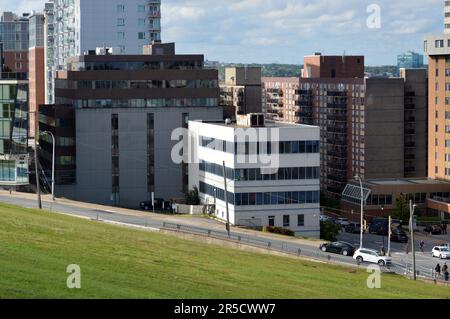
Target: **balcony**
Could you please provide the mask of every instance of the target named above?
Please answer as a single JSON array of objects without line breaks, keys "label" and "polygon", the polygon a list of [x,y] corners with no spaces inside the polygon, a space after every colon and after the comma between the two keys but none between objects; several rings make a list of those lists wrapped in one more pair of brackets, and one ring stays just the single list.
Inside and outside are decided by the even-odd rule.
[{"label": "balcony", "polygon": [[161,12],[157,12],[155,11],[153,12],[149,12],[148,15],[149,18],[161,18]]}]

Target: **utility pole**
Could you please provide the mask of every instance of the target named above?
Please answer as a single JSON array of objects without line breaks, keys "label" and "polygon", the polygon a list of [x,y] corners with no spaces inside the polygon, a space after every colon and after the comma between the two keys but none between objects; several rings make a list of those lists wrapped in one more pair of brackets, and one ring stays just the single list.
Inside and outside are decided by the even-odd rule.
[{"label": "utility pole", "polygon": [[413,264],[413,279],[417,281],[416,268],[415,247],[414,238],[414,228],[413,221],[415,205],[414,206],[412,200],[410,200],[410,227],[411,237],[411,241]]},{"label": "utility pole", "polygon": [[42,210],[42,205],[40,188],[39,177],[38,160],[37,141],[38,137],[39,139],[38,124],[38,119],[37,112],[33,112],[35,117],[35,126],[34,147],[34,157],[35,165],[36,185],[36,191],[38,204],[38,208]]},{"label": "utility pole", "polygon": [[361,209],[360,214],[361,220],[360,239],[360,248],[363,248],[363,233],[364,233],[362,225],[363,225],[364,221],[363,217],[364,205],[364,194],[362,182],[361,178],[358,176],[354,177],[358,180],[359,179],[361,191]]},{"label": "utility pole", "polygon": [[227,185],[227,181],[226,170],[225,161],[223,161],[223,168],[224,184],[225,196],[226,214],[227,219],[226,228],[228,235],[229,237],[230,235],[230,230],[229,211],[228,200]]},{"label": "utility pole", "polygon": [[388,256],[391,256],[391,242],[392,226],[392,217],[390,216],[389,215],[388,224],[389,222],[388,227],[389,227],[388,234]]}]

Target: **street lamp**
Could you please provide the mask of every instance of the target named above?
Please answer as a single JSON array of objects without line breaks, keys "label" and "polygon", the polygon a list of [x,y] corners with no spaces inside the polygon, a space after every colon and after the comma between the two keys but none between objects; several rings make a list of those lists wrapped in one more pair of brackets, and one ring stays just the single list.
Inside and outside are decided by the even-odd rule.
[{"label": "street lamp", "polygon": [[47,134],[51,136],[53,145],[52,156],[52,191],[51,189],[52,196],[52,200],[55,201],[55,191],[54,193],[55,187],[55,154],[56,142],[54,134],[48,131],[45,131],[41,133],[43,134]]},{"label": "street lamp", "polygon": [[361,209],[360,213],[361,217],[360,238],[360,248],[363,248],[363,227],[364,221],[363,217],[364,203],[364,194],[362,182],[362,180],[358,175],[354,177],[356,178],[354,179],[359,180],[360,184],[361,192]]},{"label": "street lamp", "polygon": [[414,225],[413,220],[415,208],[418,206],[415,203],[413,206],[413,202],[414,201],[410,200],[410,225],[411,239],[411,243],[413,259],[413,279],[415,280],[417,279],[416,270],[416,263],[415,252],[414,233]]}]

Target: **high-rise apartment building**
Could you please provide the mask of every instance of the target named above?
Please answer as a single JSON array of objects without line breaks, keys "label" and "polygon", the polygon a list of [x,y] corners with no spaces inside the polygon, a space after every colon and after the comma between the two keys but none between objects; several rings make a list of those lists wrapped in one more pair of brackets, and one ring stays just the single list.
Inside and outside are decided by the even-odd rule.
[{"label": "high-rise apartment building", "polygon": [[[188,120],[223,120],[223,110],[219,106],[218,70],[204,69],[204,55],[175,55],[175,44],[154,44],[144,49],[144,55],[116,55],[106,52],[101,48],[86,55],[68,58],[68,71],[58,71],[56,81],[56,105],[41,106],[39,130],[53,132],[56,136],[57,155],[56,162],[56,195],[94,203],[138,208],[141,201],[150,200],[153,191],[156,198],[175,199],[183,198],[188,185],[187,175],[188,171],[187,164],[176,162],[176,158],[172,158],[172,149],[177,144],[180,133],[176,129],[187,128]],[[45,171],[51,172],[52,143],[44,134],[39,142],[42,149],[41,160]]]},{"label": "high-rise apartment building", "polygon": [[321,126],[321,189],[330,196],[339,197],[345,188],[347,181],[353,179],[356,174],[364,179],[376,179],[414,177],[424,177],[426,170],[426,154],[423,150],[426,146],[426,70],[402,70],[402,78],[364,78],[364,57],[360,56],[332,57],[316,55],[305,58],[305,67],[299,81],[298,98],[294,122]]},{"label": "high-rise apartment building", "polygon": [[44,14],[34,13],[29,17],[29,98],[29,111],[32,116],[30,116],[29,131],[30,136],[34,136],[35,126],[35,114],[38,110],[38,106],[45,103],[45,62],[44,45],[45,41],[44,34]]},{"label": "high-rise apartment building", "polygon": [[3,12],[0,16],[0,42],[3,47],[5,68],[9,72],[17,72],[21,73],[28,72],[28,58],[29,36],[28,14],[24,14],[20,17],[11,12]]},{"label": "high-rise apartment building", "polygon": [[299,77],[262,77],[263,93],[263,105],[265,105],[265,110],[268,119],[292,123],[296,123],[298,116],[297,110],[298,102]]},{"label": "high-rise apartment building", "polygon": [[429,108],[428,115],[428,176],[432,178],[444,180],[450,180],[450,23],[450,18],[449,14],[450,10],[450,2],[445,0],[445,34],[428,36],[425,40],[424,45],[425,52],[428,56],[429,72],[429,97],[428,104]]},{"label": "high-rise apartment building", "polygon": [[121,54],[141,54],[144,45],[161,40],[161,19],[160,0],[75,0],[52,0],[50,5],[46,7],[47,15],[52,17],[47,23],[47,31],[52,37],[52,41],[47,42],[49,54],[47,56],[51,72],[48,78],[47,103],[54,103],[53,91],[55,71],[60,70],[65,70],[68,57],[83,55],[89,50],[104,46],[118,48]]}]

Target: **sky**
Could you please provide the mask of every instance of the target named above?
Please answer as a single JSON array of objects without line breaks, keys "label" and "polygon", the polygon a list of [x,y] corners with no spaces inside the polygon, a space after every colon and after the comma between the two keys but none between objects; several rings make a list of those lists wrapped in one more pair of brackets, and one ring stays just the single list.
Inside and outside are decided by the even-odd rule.
[{"label": "sky", "polygon": [[[443,0],[259,0],[162,0],[162,42],[176,42],[178,53],[205,54],[206,59],[214,61],[242,63],[270,63],[303,64],[303,56],[320,52],[327,55],[365,55],[367,65],[395,65],[397,55],[410,50],[423,53],[423,39],[427,34],[443,33]],[[42,11],[44,0],[0,0],[0,11],[28,12],[32,10]]]}]

